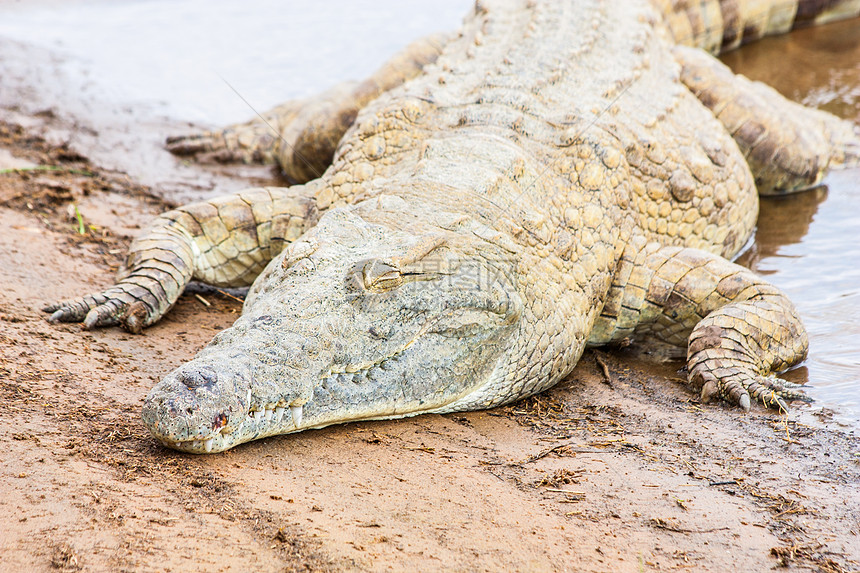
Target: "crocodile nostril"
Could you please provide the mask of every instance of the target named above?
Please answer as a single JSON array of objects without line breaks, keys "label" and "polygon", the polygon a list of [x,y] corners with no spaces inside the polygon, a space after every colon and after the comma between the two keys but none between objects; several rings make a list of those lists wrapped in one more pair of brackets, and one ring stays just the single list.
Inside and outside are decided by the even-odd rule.
[{"label": "crocodile nostril", "polygon": [[181,371],[178,375],[179,380],[187,387],[192,389],[204,386],[213,386],[217,381],[217,375],[215,371],[209,368],[204,367],[202,368],[190,369]]}]

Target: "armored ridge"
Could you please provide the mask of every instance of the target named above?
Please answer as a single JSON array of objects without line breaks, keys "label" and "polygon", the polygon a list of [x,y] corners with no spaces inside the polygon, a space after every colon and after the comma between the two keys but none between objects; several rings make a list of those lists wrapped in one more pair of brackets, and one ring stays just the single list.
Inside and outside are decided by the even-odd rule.
[{"label": "armored ridge", "polygon": [[[313,103],[290,103],[266,116],[286,141],[264,136],[260,120],[213,134],[170,139],[169,147],[178,153],[219,154],[220,159],[277,159],[293,179],[309,182],[286,189],[258,189],[178,209],[160,217],[132,246],[126,270],[117,285],[102,293],[51,306],[53,320],[84,320],[87,327],[119,323],[135,331],[160,319],[192,278],[224,286],[251,285],[241,319],[151,390],[143,416],[154,437],[171,447],[194,452],[219,451],[252,439],[340,422],[492,407],[539,392],[567,375],[586,347],[644,335],[688,347],[689,380],[708,399],[719,396],[748,410],[753,400],[777,408],[804,395],[772,375],[804,359],[807,336],[792,304],[775,287],[728,261],[750,237],[757,213],[757,192],[786,192],[816,184],[829,167],[857,163],[860,140],[854,125],[786,101],[770,89],[735,76],[703,51],[673,43],[684,19],[673,9],[660,13],[645,1],[622,2],[479,2],[457,36],[418,42],[365,83],[338,87]],[[683,12],[692,31],[685,40],[711,47],[713,34],[696,33],[693,16],[715,6],[708,2]]]}]

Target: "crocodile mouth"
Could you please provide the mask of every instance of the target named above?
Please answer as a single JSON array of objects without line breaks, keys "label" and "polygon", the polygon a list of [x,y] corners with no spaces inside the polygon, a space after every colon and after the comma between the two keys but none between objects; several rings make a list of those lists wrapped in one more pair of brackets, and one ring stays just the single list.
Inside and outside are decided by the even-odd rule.
[{"label": "crocodile mouth", "polygon": [[[472,376],[456,375],[449,362],[467,361],[456,344],[478,320],[472,313],[446,309],[443,313],[424,321],[411,336],[380,356],[361,361],[328,363],[313,381],[296,379],[289,368],[270,369],[256,353],[243,351],[244,360],[226,359],[223,353],[204,358],[195,366],[183,367],[164,380],[167,389],[154,388],[155,395],[144,408],[144,418],[154,438],[167,447],[189,453],[216,453],[253,440],[341,423],[412,416],[436,411],[460,400],[480,388],[475,368],[460,368]],[[182,401],[171,399],[172,385],[183,384]],[[231,364],[244,363],[249,360],[253,366],[240,368]],[[254,396],[254,386],[269,391]],[[244,386],[241,396],[234,395],[236,386]],[[488,340],[497,328],[480,338]],[[510,321],[506,318],[500,326],[507,328]],[[487,313],[483,307],[475,312]],[[411,379],[422,381],[413,385]]]},{"label": "crocodile mouth", "polygon": [[[249,388],[246,402],[251,404],[247,413],[238,423],[228,423],[228,416],[223,413],[216,415],[210,433],[201,433],[198,437],[182,440],[173,440],[166,436],[160,435],[151,430],[154,437],[165,446],[188,453],[215,453],[229,449],[239,444],[270,436],[296,432],[307,428],[303,427],[304,405],[289,404],[284,400],[252,403],[252,393]],[[398,359],[401,353],[410,346],[411,342],[398,352],[375,363],[358,366],[349,366],[330,370],[327,376],[321,377],[321,384],[324,388],[330,385],[358,385],[363,382],[367,383],[373,372],[383,370]],[[336,420],[312,427],[320,427],[345,420]],[[363,419],[373,415],[357,415],[354,419]]]},{"label": "crocodile mouth", "polygon": [[273,435],[297,431],[302,429],[303,405],[289,406],[279,403],[271,403],[264,406],[252,406],[248,413],[238,424],[226,425],[205,437],[177,441],[161,436],[155,436],[162,444],[173,449],[191,453],[210,453],[223,451],[244,442]]},{"label": "crocodile mouth", "polygon": [[[251,404],[245,416],[237,422],[229,423],[227,414],[221,413],[214,416],[214,422],[207,432],[201,432],[194,438],[178,440],[157,433],[157,427],[149,429],[155,439],[167,447],[189,453],[217,453],[247,442],[267,437],[353,421],[376,419],[422,413],[422,411],[412,412],[397,412],[396,407],[382,411],[376,409],[357,411],[350,415],[311,421],[310,425],[304,425],[305,405],[314,405],[313,401],[303,404],[288,404],[286,400],[254,402],[249,388],[246,402]],[[320,387],[324,393],[336,393],[342,389],[368,387],[374,384],[373,377],[389,369],[398,367],[397,362],[412,344],[413,340],[399,351],[375,363],[345,366],[330,369],[320,380]]]}]

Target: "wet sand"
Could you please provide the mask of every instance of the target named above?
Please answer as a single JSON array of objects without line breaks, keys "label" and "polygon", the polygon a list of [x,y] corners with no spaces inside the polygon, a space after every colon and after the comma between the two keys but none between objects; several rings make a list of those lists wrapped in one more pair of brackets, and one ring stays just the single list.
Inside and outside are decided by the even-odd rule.
[{"label": "wet sand", "polygon": [[[788,418],[756,408],[747,416],[722,405],[702,405],[680,381],[677,362],[659,363],[642,348],[587,353],[571,376],[549,392],[515,405],[484,412],[343,425],[255,442],[215,456],[192,456],[161,448],[149,437],[138,416],[143,396],[160,377],[190,357],[240,312],[240,302],[215,291],[187,292],[167,317],[140,337],[113,328],[84,333],[78,325],[49,325],[38,309],[46,303],[108,286],[131,237],[167,204],[149,185],[93,162],[61,137],[39,137],[74,129],[52,113],[24,116],[25,129],[0,122],[0,379],[0,571],[266,571],[385,570],[496,571],[765,571],[784,564],[797,570],[845,571],[860,570],[860,443],[827,410],[816,410],[814,427],[794,414]],[[807,195],[813,214],[820,197]]]}]

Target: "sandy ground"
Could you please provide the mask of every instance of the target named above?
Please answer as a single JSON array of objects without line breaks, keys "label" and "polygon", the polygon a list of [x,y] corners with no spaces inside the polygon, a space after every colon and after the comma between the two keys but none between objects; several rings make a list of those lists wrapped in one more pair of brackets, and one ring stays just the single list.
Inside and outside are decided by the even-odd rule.
[{"label": "sandy ground", "polygon": [[162,375],[189,358],[240,311],[240,302],[215,290],[186,293],[165,320],[138,337],[113,328],[86,333],[77,325],[50,325],[39,308],[45,304],[108,286],[130,239],[147,219],[167,206],[125,175],[101,169],[65,146],[52,145],[16,126],[0,125],[0,399],[0,571],[407,571],[763,571],[779,568],[836,572],[860,570],[860,443],[831,424],[825,411],[814,427],[756,409],[747,416],[720,405],[703,405],[678,381],[678,362],[653,363],[640,348],[587,354],[569,378],[549,392],[513,406],[482,412],[345,425],[255,442],[216,456],[191,456],[162,448],[149,437],[138,416],[144,394]]}]

